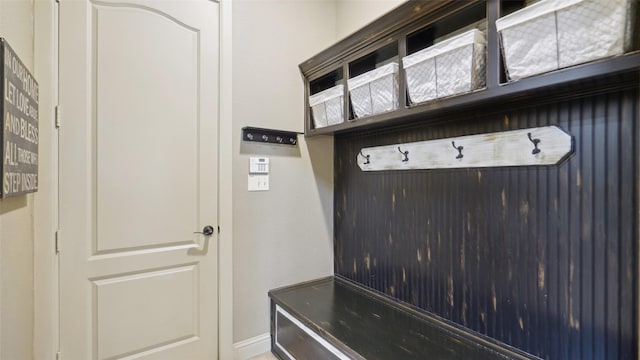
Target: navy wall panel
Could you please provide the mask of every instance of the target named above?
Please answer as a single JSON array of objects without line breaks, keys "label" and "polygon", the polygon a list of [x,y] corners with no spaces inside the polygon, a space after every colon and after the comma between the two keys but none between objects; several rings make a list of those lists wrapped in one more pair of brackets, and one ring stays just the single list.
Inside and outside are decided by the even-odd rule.
[{"label": "navy wall panel", "polygon": [[[638,230],[638,119],[639,97],[637,90],[626,90],[550,104],[543,104],[500,112],[469,115],[438,125],[418,125],[381,131],[335,135],[335,270],[336,274],[545,359],[633,359],[637,358]],[[575,154],[558,166],[471,169],[362,172],[357,166],[356,155],[362,147],[435,139],[556,124],[575,137]]]}]

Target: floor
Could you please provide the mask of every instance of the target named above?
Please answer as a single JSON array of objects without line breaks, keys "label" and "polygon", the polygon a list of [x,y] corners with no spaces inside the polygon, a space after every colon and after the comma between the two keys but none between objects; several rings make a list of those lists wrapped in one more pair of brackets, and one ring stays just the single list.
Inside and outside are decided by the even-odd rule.
[{"label": "floor", "polygon": [[259,355],[250,359],[251,360],[277,360],[277,359],[273,354],[269,353],[266,353]]}]

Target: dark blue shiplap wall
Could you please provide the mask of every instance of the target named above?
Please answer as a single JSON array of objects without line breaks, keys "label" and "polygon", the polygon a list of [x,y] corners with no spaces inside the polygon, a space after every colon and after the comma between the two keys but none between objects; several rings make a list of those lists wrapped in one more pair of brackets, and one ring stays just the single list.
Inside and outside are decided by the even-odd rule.
[{"label": "dark blue shiplap wall", "polygon": [[[638,121],[639,95],[635,89],[606,94],[484,115],[477,114],[439,125],[427,125],[367,133],[337,135],[335,139],[335,273],[341,276],[545,359],[637,359],[638,234]],[[443,138],[556,124],[575,137],[575,153],[559,166],[475,169],[361,172],[356,163],[356,155],[361,147]]]}]

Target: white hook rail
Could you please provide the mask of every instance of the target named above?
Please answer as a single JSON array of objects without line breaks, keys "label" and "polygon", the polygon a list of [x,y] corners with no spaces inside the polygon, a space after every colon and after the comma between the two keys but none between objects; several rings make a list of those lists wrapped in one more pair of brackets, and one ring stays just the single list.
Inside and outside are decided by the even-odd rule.
[{"label": "white hook rail", "polygon": [[362,171],[462,168],[546,165],[558,164],[573,152],[573,137],[556,126],[541,127],[433,140],[375,147],[363,148],[358,152],[357,157],[358,164]]}]

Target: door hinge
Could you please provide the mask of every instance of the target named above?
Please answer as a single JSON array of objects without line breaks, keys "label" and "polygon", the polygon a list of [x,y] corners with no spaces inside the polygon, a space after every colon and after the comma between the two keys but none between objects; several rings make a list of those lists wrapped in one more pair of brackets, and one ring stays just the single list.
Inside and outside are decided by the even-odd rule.
[{"label": "door hinge", "polygon": [[60,253],[60,240],[59,231],[58,229],[55,233],[55,253],[58,254]]},{"label": "door hinge", "polygon": [[60,360],[62,359],[61,357],[61,353],[59,352],[57,352],[56,355],[56,360]]},{"label": "door hinge", "polygon": [[61,124],[61,107],[60,105],[56,105],[55,108],[55,126],[56,128],[60,128]]}]

